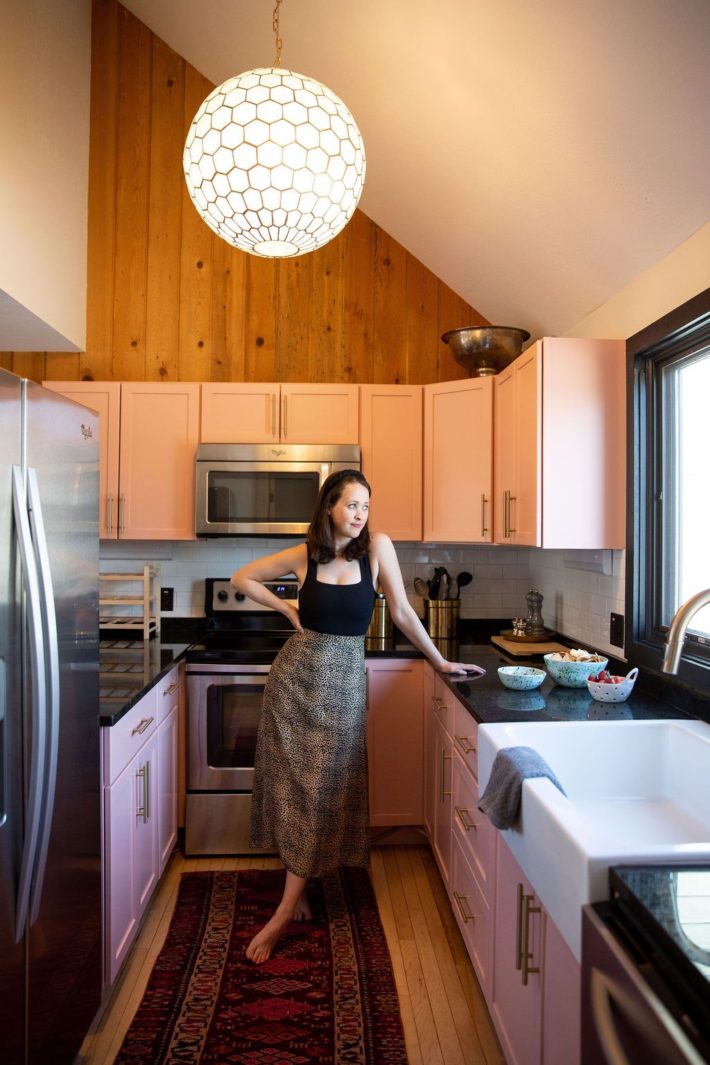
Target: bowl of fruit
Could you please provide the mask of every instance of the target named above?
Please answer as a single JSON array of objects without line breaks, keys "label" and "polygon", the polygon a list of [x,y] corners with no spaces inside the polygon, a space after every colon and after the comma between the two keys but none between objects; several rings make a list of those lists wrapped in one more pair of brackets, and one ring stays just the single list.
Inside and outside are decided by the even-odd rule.
[{"label": "bowl of fruit", "polygon": [[635,666],[626,676],[614,675],[603,669],[596,673],[591,673],[587,681],[588,690],[594,699],[600,702],[617,703],[625,701],[630,695],[639,671]]}]

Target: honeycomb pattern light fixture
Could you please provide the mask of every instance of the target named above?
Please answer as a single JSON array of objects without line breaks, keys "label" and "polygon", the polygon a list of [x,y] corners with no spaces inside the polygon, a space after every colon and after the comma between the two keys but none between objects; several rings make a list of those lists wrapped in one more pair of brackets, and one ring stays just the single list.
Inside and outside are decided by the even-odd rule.
[{"label": "honeycomb pattern light fixture", "polygon": [[277,51],[273,67],[254,69],[231,78],[213,90],[202,103],[191,124],[185,144],[183,164],[189,195],[202,218],[215,233],[242,251],[269,258],[291,257],[313,251],[330,241],[345,227],[355,210],[363,188],[365,173],[365,151],[359,131],[350,111],[332,91],[315,80],[280,67],[279,7],[283,0],[277,0],[272,17]]}]

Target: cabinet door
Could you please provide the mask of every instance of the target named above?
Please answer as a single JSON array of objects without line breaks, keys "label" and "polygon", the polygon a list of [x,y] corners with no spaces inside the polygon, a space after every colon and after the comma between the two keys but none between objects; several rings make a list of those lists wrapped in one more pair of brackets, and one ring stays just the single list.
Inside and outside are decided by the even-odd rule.
[{"label": "cabinet door", "polygon": [[367,662],[367,685],[368,699],[367,732],[370,804],[370,822],[372,826],[418,825],[422,823],[423,759],[423,711],[421,662],[409,660],[383,660]]},{"label": "cabinet door", "polygon": [[421,386],[377,385],[362,385],[361,390],[361,426],[362,468],[373,489],[370,518],[374,527],[387,533],[395,540],[422,540],[422,471],[423,415]]},{"label": "cabinet door", "polygon": [[[510,509],[514,543],[534,546],[542,544],[542,511],[541,488],[542,460],[542,424],[541,407],[542,385],[542,345],[539,341],[512,363],[515,371],[515,434],[516,468],[514,500]],[[558,456],[559,466],[564,467],[566,461],[564,449]],[[568,408],[573,405],[568,395],[564,403]]]},{"label": "cabinet door", "polygon": [[186,540],[194,539],[194,508],[195,455],[199,432],[199,384],[123,383],[121,395],[120,503],[119,539]]},{"label": "cabinet door", "polygon": [[490,509],[492,482],[492,379],[488,377],[424,386],[424,541],[491,542],[492,528]]},{"label": "cabinet door", "polygon": [[100,498],[99,517],[99,534],[101,539],[116,539],[118,526],[119,445],[120,417],[120,382],[44,381],[43,386],[99,412],[100,440],[99,494]]},{"label": "cabinet door", "polygon": [[484,995],[488,998],[490,991],[491,977],[493,928],[493,915],[472,868],[468,862],[465,850],[455,831],[452,837],[450,892],[453,910]]},{"label": "cabinet door", "polygon": [[157,733],[157,779],[156,783],[157,829],[158,877],[162,873],[175,845],[177,837],[177,768],[178,746],[178,706],[176,701],[174,708],[159,727]]},{"label": "cabinet door", "polygon": [[135,778],[130,764],[111,786],[104,789],[104,843],[103,866],[105,901],[104,927],[106,980],[108,984],[112,983],[131,945],[137,926],[139,915],[134,893],[134,850],[133,841],[135,821]]},{"label": "cabinet door", "polygon": [[426,662],[423,667],[424,746],[424,781],[423,808],[424,824],[430,843],[433,843],[435,819],[436,787],[436,762],[437,754],[435,733],[436,735],[437,721],[434,700],[435,675],[431,666]]},{"label": "cabinet door", "polygon": [[157,800],[159,775],[156,737],[155,733],[144,746],[128,770],[133,776],[135,827],[133,837],[134,863],[134,894],[138,917],[142,915],[149,901],[158,878],[158,804]]},{"label": "cabinet door", "polygon": [[201,420],[200,441],[204,443],[269,443],[279,440],[279,411],[280,391],[278,383],[243,383],[213,384],[203,383],[201,387]]},{"label": "cabinet door", "polygon": [[281,384],[281,441],[289,443],[356,444],[359,439],[359,394],[357,385],[326,384],[322,385]]},{"label": "cabinet door", "polygon": [[434,851],[443,880],[448,887],[450,880],[452,821],[452,740],[438,721],[435,732],[435,796]]},{"label": "cabinet door", "polygon": [[545,923],[543,978],[542,1059],[543,1065],[579,1065],[581,1054],[581,1005],[582,999],[581,968],[553,921],[547,916]]},{"label": "cabinet door", "polygon": [[494,469],[493,514],[494,536],[495,542],[501,544],[514,542],[514,535],[511,530],[510,510],[513,505],[511,501],[516,493],[516,455],[515,442],[516,438],[515,417],[515,377],[513,364],[494,377]]},{"label": "cabinet door", "polygon": [[541,966],[544,915],[531,887],[500,834],[497,840],[497,857],[495,911],[495,932],[491,1013],[509,1065],[541,1065],[541,1021],[542,1015]]}]

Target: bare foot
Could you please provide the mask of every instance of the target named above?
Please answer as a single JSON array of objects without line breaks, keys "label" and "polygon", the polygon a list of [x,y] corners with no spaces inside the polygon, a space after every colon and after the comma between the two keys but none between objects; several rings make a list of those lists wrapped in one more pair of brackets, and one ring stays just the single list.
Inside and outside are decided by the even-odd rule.
[{"label": "bare foot", "polygon": [[269,959],[274,947],[283,933],[286,927],[294,917],[293,913],[285,912],[279,907],[264,927],[254,936],[246,950],[246,958],[256,964],[261,964]]},{"label": "bare foot", "polygon": [[297,901],[293,917],[293,920],[298,921],[310,921],[312,918],[312,913],[304,891],[300,896],[298,901]]}]

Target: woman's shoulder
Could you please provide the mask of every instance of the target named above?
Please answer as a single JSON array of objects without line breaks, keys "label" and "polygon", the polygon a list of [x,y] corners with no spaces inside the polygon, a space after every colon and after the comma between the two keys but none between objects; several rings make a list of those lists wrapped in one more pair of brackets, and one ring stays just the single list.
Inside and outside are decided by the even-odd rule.
[{"label": "woman's shoulder", "polygon": [[371,533],[370,538],[370,558],[380,559],[386,553],[393,551],[393,544],[391,539],[388,534],[379,531]]}]

